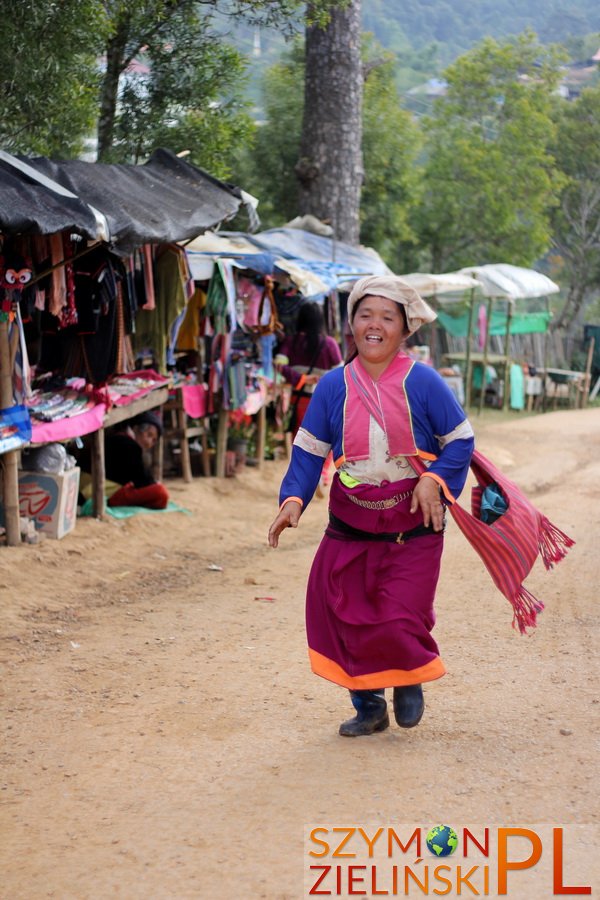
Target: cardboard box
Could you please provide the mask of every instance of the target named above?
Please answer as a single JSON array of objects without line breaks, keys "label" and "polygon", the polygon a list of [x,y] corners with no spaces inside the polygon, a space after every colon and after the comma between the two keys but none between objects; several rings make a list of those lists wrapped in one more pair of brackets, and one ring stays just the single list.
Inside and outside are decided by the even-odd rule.
[{"label": "cardboard box", "polygon": [[34,520],[36,528],[51,538],[60,539],[75,528],[76,522],[80,469],[76,467],[60,475],[36,472],[19,472],[19,507],[20,515]]}]

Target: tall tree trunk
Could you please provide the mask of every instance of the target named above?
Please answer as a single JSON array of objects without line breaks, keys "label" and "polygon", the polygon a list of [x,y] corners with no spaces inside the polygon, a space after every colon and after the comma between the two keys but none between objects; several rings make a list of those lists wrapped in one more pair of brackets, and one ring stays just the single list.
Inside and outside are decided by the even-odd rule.
[{"label": "tall tree trunk", "polygon": [[326,28],[308,27],[306,33],[306,63],[304,115],[299,160],[296,166],[296,173],[299,183],[299,209],[301,214],[312,214],[331,223],[336,238],[353,244],[359,243],[359,214],[363,168],[361,147],[363,75],[361,59],[361,0],[351,0],[345,9],[332,9],[331,19]]},{"label": "tall tree trunk", "polygon": [[126,50],[129,26],[129,17],[125,14],[118,23],[115,33],[107,44],[106,53],[106,70],[101,84],[100,113],[98,123],[98,139],[97,156],[99,161],[104,162],[110,161],[119,91],[119,81],[123,70]]}]

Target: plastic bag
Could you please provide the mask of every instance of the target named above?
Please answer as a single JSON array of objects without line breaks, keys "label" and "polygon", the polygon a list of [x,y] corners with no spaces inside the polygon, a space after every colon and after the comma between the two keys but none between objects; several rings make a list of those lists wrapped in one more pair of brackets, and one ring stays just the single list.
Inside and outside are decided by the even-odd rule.
[{"label": "plastic bag", "polygon": [[76,464],[75,458],[67,453],[66,449],[63,444],[57,443],[51,443],[39,447],[29,448],[22,451],[22,468],[27,471],[44,472],[55,474],[61,474],[68,470],[73,468]]}]

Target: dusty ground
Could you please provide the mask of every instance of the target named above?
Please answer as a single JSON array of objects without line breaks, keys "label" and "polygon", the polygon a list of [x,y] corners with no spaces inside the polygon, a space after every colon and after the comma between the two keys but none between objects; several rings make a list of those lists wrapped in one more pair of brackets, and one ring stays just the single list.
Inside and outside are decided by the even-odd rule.
[{"label": "dusty ground", "polygon": [[277,552],[265,546],[283,463],[272,463],[227,481],[170,482],[174,498],[193,512],[142,516],[124,522],[83,520],[65,540],[0,551],[3,717],[0,897],[7,900],[134,898],[298,898],[303,896],[303,826],[316,823],[585,823],[598,827],[598,751],[600,443],[600,409],[552,413],[502,424],[476,423],[480,450],[487,452],[578,545],[551,574],[538,565],[527,583],[548,605],[535,634],[522,638],[510,628],[511,611],[454,525],[449,528],[439,591],[437,637],[450,674],[427,688],[427,716],[416,730],[401,733],[395,726],[383,734],[352,741],[337,736],[337,725],[350,711],[345,691],[310,674],[306,657],[303,618],[304,583],[324,524],[326,501],[314,500],[297,532],[285,534]]}]

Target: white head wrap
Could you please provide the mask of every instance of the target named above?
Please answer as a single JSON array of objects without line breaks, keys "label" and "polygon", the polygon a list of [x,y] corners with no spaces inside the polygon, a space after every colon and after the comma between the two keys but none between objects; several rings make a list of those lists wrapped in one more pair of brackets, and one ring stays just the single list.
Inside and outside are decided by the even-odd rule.
[{"label": "white head wrap", "polygon": [[356,282],[349,296],[347,309],[348,319],[351,329],[354,308],[357,302],[365,296],[380,296],[391,300],[403,306],[406,314],[408,329],[411,334],[418,330],[421,326],[436,319],[437,315],[434,311],[420,296],[414,288],[401,278],[397,276],[368,276],[360,279]]}]

